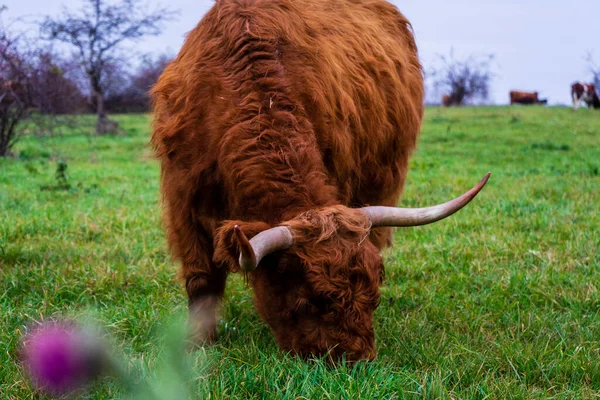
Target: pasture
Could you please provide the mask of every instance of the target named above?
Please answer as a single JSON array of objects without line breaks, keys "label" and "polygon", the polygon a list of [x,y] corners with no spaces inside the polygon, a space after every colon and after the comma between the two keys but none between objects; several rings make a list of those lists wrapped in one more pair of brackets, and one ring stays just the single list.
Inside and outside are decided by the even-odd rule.
[{"label": "pasture", "polygon": [[[522,107],[440,108],[428,108],[418,150],[414,155],[401,206],[416,207],[437,204],[470,189],[487,171],[493,172],[489,184],[471,204],[457,214],[434,225],[396,230],[394,248],[385,252],[386,275],[375,323],[378,357],[376,362],[330,368],[321,361],[306,363],[280,353],[273,338],[253,308],[251,293],[240,276],[230,276],[220,320],[218,345],[193,353],[192,398],[354,399],[395,398],[594,398],[600,390],[600,214],[600,112],[562,108]],[[132,115],[117,117],[127,134],[116,137],[86,137],[75,133],[48,139],[25,137],[16,147],[19,158],[0,160],[0,399],[36,399],[16,362],[19,338],[31,321],[52,317],[91,315],[102,324],[145,376],[154,376],[161,351],[162,326],[174,315],[185,315],[187,301],[182,287],[176,280],[176,265],[170,261],[160,220],[159,171],[149,149],[150,116]],[[122,389],[110,379],[103,379],[90,392],[90,399],[120,398]],[[59,189],[55,175],[58,159],[66,161],[69,190]]]}]

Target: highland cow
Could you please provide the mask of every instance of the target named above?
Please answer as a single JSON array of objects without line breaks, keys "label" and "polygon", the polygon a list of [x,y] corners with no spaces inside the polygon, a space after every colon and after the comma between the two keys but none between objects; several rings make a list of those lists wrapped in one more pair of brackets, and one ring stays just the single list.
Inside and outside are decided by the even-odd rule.
[{"label": "highland cow", "polygon": [[253,289],[256,308],[283,350],[303,356],[329,354],[334,361],[345,355],[350,360],[375,358],[373,314],[378,305],[384,267],[378,251],[391,242],[391,226],[412,226],[434,222],[460,209],[481,189],[487,177],[475,188],[453,201],[427,209],[395,209],[406,178],[409,158],[416,144],[423,113],[423,76],[411,27],[406,18],[392,5],[382,0],[219,0],[188,36],[178,56],[169,64],[153,90],[155,118],[152,142],[162,167],[161,188],[164,199],[168,240],[173,256],[181,261],[195,338],[199,342],[216,340],[216,307],[223,294],[228,273],[244,270]]}]

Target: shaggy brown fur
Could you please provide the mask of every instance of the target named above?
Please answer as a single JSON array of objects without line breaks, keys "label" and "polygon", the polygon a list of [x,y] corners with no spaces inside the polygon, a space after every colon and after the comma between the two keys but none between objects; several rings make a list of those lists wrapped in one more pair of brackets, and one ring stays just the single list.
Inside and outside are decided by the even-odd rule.
[{"label": "shaggy brown fur", "polygon": [[365,214],[352,208],[367,205],[396,205],[404,183],[410,154],[415,147],[423,111],[423,78],[410,23],[390,4],[381,0],[219,0],[190,34],[177,58],[169,65],[153,90],[155,115],[152,142],[162,165],[162,191],[165,202],[169,244],[175,257],[180,259],[191,309],[202,308],[210,323],[197,332],[198,339],[215,339],[215,299],[223,295],[227,273],[239,270],[237,245],[232,228],[238,223],[250,238],[266,228],[284,224],[292,227],[296,244],[287,251],[267,256],[250,276],[258,312],[272,330],[281,348],[303,355],[330,353],[336,358],[345,353],[349,359],[374,358],[373,313],[378,303],[383,266],[378,250],[391,241],[391,229],[371,229]]}]

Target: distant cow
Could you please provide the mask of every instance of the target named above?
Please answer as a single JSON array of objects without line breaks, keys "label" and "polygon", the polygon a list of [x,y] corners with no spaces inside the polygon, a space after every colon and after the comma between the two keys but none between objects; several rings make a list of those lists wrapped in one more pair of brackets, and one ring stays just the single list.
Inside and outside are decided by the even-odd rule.
[{"label": "distant cow", "polygon": [[547,104],[547,99],[539,99],[538,92],[530,92],[510,91],[510,104],[520,104],[524,105],[541,104]]},{"label": "distant cow", "polygon": [[442,100],[442,104],[444,107],[459,106],[461,103],[461,101],[458,101],[455,96],[449,95],[443,95]]},{"label": "distant cow", "polygon": [[572,84],[571,89],[571,93],[573,101],[573,109],[576,110],[578,109],[580,101],[585,102],[590,109],[592,106],[596,109],[600,108],[600,100],[595,89],[594,84],[584,84],[577,82]]},{"label": "distant cow", "polygon": [[448,95],[443,95],[442,100],[442,104],[444,107],[448,107],[452,105],[451,102],[451,97]]}]

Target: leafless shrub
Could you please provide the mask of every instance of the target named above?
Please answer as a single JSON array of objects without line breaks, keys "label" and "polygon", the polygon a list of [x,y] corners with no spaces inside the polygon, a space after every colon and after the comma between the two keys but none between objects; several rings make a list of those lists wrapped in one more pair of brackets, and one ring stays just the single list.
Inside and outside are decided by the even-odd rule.
[{"label": "leafless shrub", "polygon": [[[31,81],[32,69],[28,61],[28,56],[21,47],[20,37],[11,35],[0,21],[0,157],[9,156],[12,148],[19,138],[21,132],[17,129],[18,125],[27,115],[28,110],[32,105],[33,98]],[[5,10],[0,8],[0,12]]]},{"label": "leafless shrub", "polygon": [[68,62],[58,56],[49,48],[41,48],[38,41],[33,40],[24,33],[16,34],[10,31],[0,19],[0,156],[10,155],[12,148],[22,135],[29,133],[41,136],[49,136],[75,125],[71,113],[85,110],[85,98],[75,83],[68,78]]},{"label": "leafless shrub", "polygon": [[437,56],[439,66],[430,70],[429,77],[433,80],[433,84],[438,93],[444,93],[443,102],[445,106],[457,106],[478,101],[484,101],[488,99],[492,79],[491,64],[493,60],[493,55],[477,56],[471,56],[463,60],[459,60],[454,57],[453,51],[451,51],[449,56],[441,55]]},{"label": "leafless shrub", "polygon": [[591,52],[589,52],[586,57],[586,60],[588,64],[590,72],[591,72],[594,85],[595,85],[597,91],[600,91],[600,67],[595,61],[593,56]]},{"label": "leafless shrub", "polygon": [[144,56],[140,65],[134,73],[127,77],[127,81],[126,85],[121,85],[124,89],[112,92],[106,99],[106,108],[111,112],[119,113],[138,112],[148,112],[150,108],[149,90],[157,81],[167,64],[171,61],[173,57],[167,54],[163,54],[155,57],[148,55]]}]

